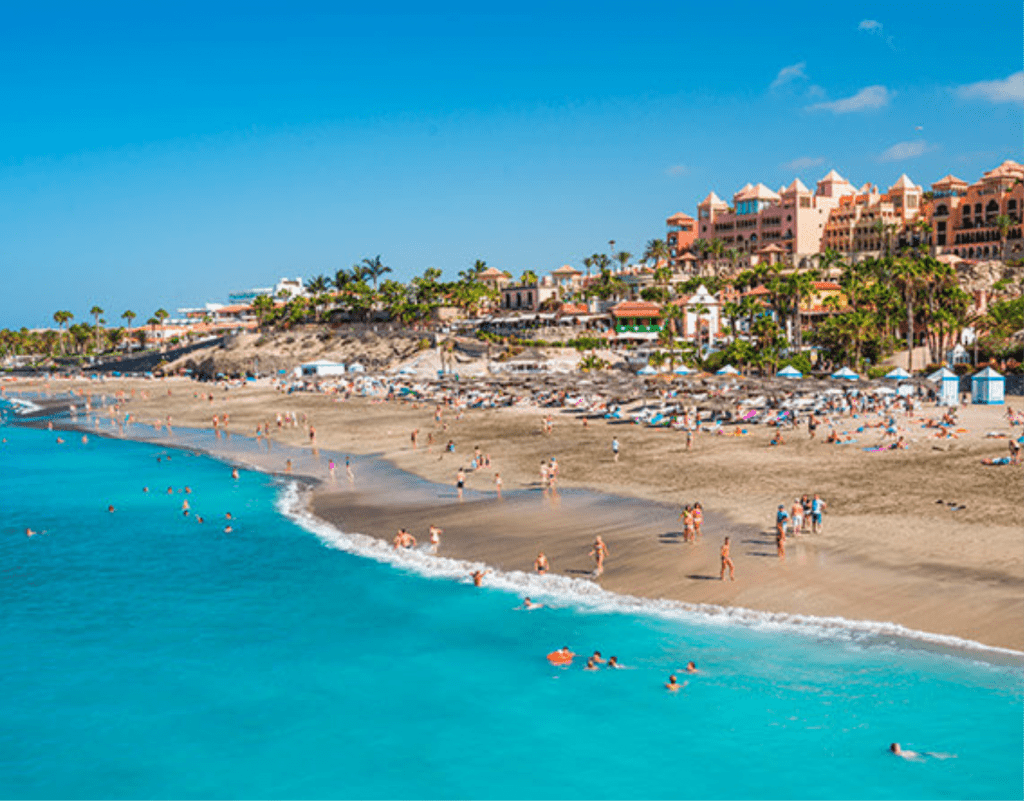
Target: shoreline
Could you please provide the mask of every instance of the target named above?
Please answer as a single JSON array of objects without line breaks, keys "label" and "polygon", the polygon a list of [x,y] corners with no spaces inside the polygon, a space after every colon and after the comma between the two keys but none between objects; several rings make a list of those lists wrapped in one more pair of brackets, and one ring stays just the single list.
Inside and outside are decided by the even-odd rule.
[{"label": "shoreline", "polygon": [[[459,561],[483,563],[507,575],[527,576],[539,541],[563,579],[580,582],[593,563],[585,556],[596,528],[613,550],[600,584],[601,591],[651,604],[679,604],[688,615],[700,609],[716,616],[823,621],[826,628],[838,625],[856,631],[885,631],[887,636],[936,641],[960,641],[966,650],[979,648],[1016,656],[1024,652],[1013,633],[1019,625],[1020,591],[1006,576],[962,568],[950,575],[948,566],[923,560],[900,575],[863,553],[845,552],[806,534],[790,541],[793,552],[784,566],[757,555],[775,547],[762,528],[705,503],[709,510],[703,542],[683,547],[668,521],[675,513],[672,505],[598,487],[580,487],[585,504],[576,496],[578,481],[562,495],[562,509],[537,504],[541,494],[522,481],[500,507],[490,493],[476,493],[463,504],[453,503],[454,490],[427,474],[430,470],[408,471],[410,453],[377,447],[378,456],[358,458],[357,471],[374,461],[430,487],[433,497],[392,492],[384,502],[356,497],[325,482],[327,450],[305,475],[303,459],[311,459],[308,446],[276,442],[271,456],[252,454],[254,440],[233,432],[231,452],[214,451],[194,441],[184,445],[179,437],[185,433],[176,425],[173,437],[142,435],[129,438],[194,450],[283,478],[319,480],[309,494],[309,511],[341,532],[371,532],[385,547],[397,527],[407,527],[422,540],[426,526],[436,521],[444,530],[441,554]],[[718,582],[717,547],[723,534],[746,539],[747,558],[736,564],[743,588],[729,593],[729,582]],[[274,466],[286,452],[296,454],[294,473],[290,477]],[[1002,612],[1003,626],[994,626],[990,615],[978,611],[979,600]],[[212,438],[212,432],[199,428],[188,439]],[[981,636],[969,636],[978,621],[988,624]],[[970,582],[974,599],[963,596],[964,582]],[[639,510],[648,517],[639,526],[634,519]],[[887,609],[901,610],[901,614],[885,616]],[[87,433],[105,434],[88,426]],[[351,454],[368,449],[351,447]]]}]

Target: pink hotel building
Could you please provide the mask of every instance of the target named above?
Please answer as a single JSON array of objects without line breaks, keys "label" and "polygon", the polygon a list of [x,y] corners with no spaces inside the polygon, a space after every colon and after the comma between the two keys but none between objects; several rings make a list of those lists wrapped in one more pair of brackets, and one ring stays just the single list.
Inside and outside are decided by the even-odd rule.
[{"label": "pink hotel building", "polygon": [[[740,252],[745,263],[774,260],[776,253],[798,267],[810,266],[815,255],[829,249],[849,254],[883,251],[887,241],[896,245],[924,240],[939,253],[950,253],[967,259],[1020,258],[1024,251],[1021,222],[1024,217],[1024,165],[1006,160],[973,185],[949,175],[934,183],[927,194],[904,174],[884,193],[870,183],[857,188],[832,169],[810,190],[798,179],[775,193],[763,184],[748,184],[733,195],[731,207],[712,192],[697,205],[696,236],[707,241],[717,239]],[[684,250],[692,241],[692,219],[681,213],[666,220],[672,230],[667,237],[677,263],[686,260]],[[1000,253],[1000,233],[994,222],[999,215],[1006,215],[1012,223]],[[929,222],[932,230],[928,234],[910,232],[910,224],[919,219]],[[879,220],[889,229],[885,234],[875,229]]]},{"label": "pink hotel building", "polygon": [[762,249],[774,244],[783,250],[798,265],[803,259],[819,252],[821,240],[830,212],[839,206],[841,197],[857,193],[854,187],[833,170],[818,182],[813,193],[798,179],[776,192],[761,184],[748,184],[734,194],[732,209],[712,191],[698,206],[698,236],[705,240],[719,239],[744,254],[758,254]]}]

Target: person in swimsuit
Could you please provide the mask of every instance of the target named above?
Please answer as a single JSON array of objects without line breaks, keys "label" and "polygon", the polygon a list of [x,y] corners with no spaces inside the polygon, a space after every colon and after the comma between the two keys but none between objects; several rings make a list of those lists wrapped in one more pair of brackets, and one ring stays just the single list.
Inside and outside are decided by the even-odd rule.
[{"label": "person in swimsuit", "polygon": [[490,569],[483,571],[476,571],[471,574],[471,577],[475,586],[480,587],[482,583],[482,579],[491,571]]},{"label": "person in swimsuit", "polygon": [[617,669],[621,667],[617,659],[617,656],[612,655],[609,659],[606,665],[606,668],[611,669]]},{"label": "person in swimsuit", "polygon": [[543,552],[540,552],[537,557],[534,564],[536,572],[542,575],[546,574],[550,569],[547,557]]},{"label": "person in swimsuit", "polygon": [[786,528],[789,518],[788,513],[786,512],[783,504],[779,504],[776,517],[776,531],[777,553],[780,559],[785,557],[785,553]]},{"label": "person in swimsuit", "polygon": [[674,674],[670,676],[668,681],[665,685],[666,689],[671,692],[676,692],[682,687],[686,684],[678,684],[677,678]]},{"label": "person in swimsuit", "polygon": [[724,581],[726,571],[728,570],[731,582],[734,580],[734,565],[730,556],[730,538],[726,536],[720,551],[721,561],[721,567],[720,580]]},{"label": "person in swimsuit", "polygon": [[692,517],[695,537],[699,539],[702,535],[701,529],[703,521],[703,510],[700,502],[694,502],[692,509]]},{"label": "person in swimsuit", "polygon": [[619,455],[620,447],[617,438],[613,438],[611,446],[613,455],[613,460],[617,463],[619,460]]},{"label": "person in swimsuit", "polygon": [[444,530],[434,524],[429,527],[429,539],[431,546],[431,551],[435,556],[438,552],[440,544],[440,535]]},{"label": "person in swimsuit", "polygon": [[799,499],[795,499],[791,508],[791,532],[792,536],[796,536],[801,531],[803,524],[803,505]]},{"label": "person in swimsuit", "polygon": [[465,474],[464,469],[460,468],[457,473],[457,479],[456,483],[458,500],[463,501],[463,492],[465,484]]},{"label": "person in swimsuit", "polygon": [[602,656],[600,651],[595,651],[590,659],[594,664],[603,664],[605,661]]},{"label": "person in swimsuit", "polygon": [[502,490],[503,482],[500,473],[495,473],[495,477],[494,480],[497,497],[500,501],[502,498]]},{"label": "person in swimsuit", "polygon": [[684,507],[679,517],[683,522],[683,531],[684,541],[691,543],[695,541],[695,528],[692,510],[689,504]]},{"label": "person in swimsuit", "polygon": [[593,658],[589,658],[584,669],[584,670],[589,671],[597,671],[598,668]]},{"label": "person in swimsuit", "polygon": [[686,666],[685,672],[691,674],[698,672],[697,666],[694,661],[689,661]]},{"label": "person in swimsuit", "polygon": [[595,558],[596,566],[593,575],[596,577],[602,575],[604,570],[604,561],[609,554],[609,550],[603,541],[600,535],[597,535],[590,554]]},{"label": "person in swimsuit", "polygon": [[523,604],[523,608],[527,610],[533,610],[543,608],[543,604],[536,603],[532,601],[530,597],[525,597]]}]

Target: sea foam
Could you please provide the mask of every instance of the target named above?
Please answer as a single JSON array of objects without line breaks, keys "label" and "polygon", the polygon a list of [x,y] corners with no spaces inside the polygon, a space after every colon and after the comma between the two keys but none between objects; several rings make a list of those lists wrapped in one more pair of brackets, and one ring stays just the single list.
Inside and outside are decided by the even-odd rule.
[{"label": "sea foam", "polygon": [[960,656],[974,655],[982,658],[999,654],[1019,658],[1023,653],[954,636],[914,630],[896,623],[762,611],[665,599],[652,599],[611,592],[586,579],[513,570],[503,571],[481,562],[432,555],[425,545],[409,550],[396,550],[387,540],[359,533],[344,532],[308,511],[310,489],[290,480],[284,483],[276,501],[278,511],[320,539],[326,546],[415,573],[423,577],[471,583],[471,573],[478,570],[490,570],[486,586],[544,601],[550,606],[571,607],[582,612],[632,614],[679,620],[695,626],[742,626],[754,630],[783,632],[868,646],[897,646],[951,651]]}]

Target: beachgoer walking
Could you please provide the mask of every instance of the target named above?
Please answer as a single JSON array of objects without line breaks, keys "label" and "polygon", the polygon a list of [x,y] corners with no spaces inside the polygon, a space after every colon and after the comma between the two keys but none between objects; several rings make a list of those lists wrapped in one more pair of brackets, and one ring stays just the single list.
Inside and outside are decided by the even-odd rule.
[{"label": "beachgoer walking", "polygon": [[345,468],[348,480],[349,480],[350,484],[354,484],[354,473],[351,466],[350,462],[350,458],[346,455],[345,464]]},{"label": "beachgoer walking", "polygon": [[702,535],[703,511],[702,506],[700,502],[694,502],[692,510],[692,514],[695,538],[700,538]]},{"label": "beachgoer walking", "polygon": [[437,555],[440,544],[440,535],[444,530],[434,524],[429,527],[429,539],[431,546],[431,552],[433,555]]},{"label": "beachgoer walking", "polygon": [[693,513],[690,505],[688,503],[683,509],[679,517],[683,522],[683,533],[684,541],[690,543],[694,542],[695,538],[695,533]]},{"label": "beachgoer walking", "polygon": [[604,570],[604,562],[609,554],[609,550],[599,534],[597,535],[594,542],[590,555],[595,557],[596,567],[593,573],[594,578],[602,575]]},{"label": "beachgoer walking", "polygon": [[613,455],[613,459],[616,464],[619,460],[620,445],[617,438],[613,437],[611,446]]},{"label": "beachgoer walking", "polygon": [[720,580],[724,581],[726,571],[728,570],[731,582],[734,580],[734,565],[730,555],[730,539],[728,536],[724,538],[723,544],[720,550],[721,562],[721,567]]},{"label": "beachgoer walking", "polygon": [[457,473],[456,481],[457,495],[460,502],[463,500],[463,492],[465,484],[465,473],[463,468],[460,468]]},{"label": "beachgoer walking", "polygon": [[496,492],[498,499],[501,500],[502,498],[502,490],[503,482],[501,477],[500,472],[495,473],[495,478],[494,480]]},{"label": "beachgoer walking", "polygon": [[331,458],[328,463],[328,470],[329,476],[332,482],[335,480],[335,476],[336,466],[334,461]]},{"label": "beachgoer walking", "polygon": [[418,437],[419,429],[415,429],[411,431],[410,437],[413,451],[417,449],[418,441]]},{"label": "beachgoer walking", "polygon": [[819,534],[822,530],[822,519],[824,510],[827,504],[821,499],[819,494],[815,493],[813,500],[811,501],[812,533]]},{"label": "beachgoer walking", "polygon": [[777,554],[781,560],[785,557],[786,528],[789,521],[789,516],[785,509],[784,504],[778,506],[776,517],[776,532]]},{"label": "beachgoer walking", "polygon": [[791,508],[791,532],[792,536],[796,536],[801,531],[803,524],[803,506],[800,499],[795,499]]},{"label": "beachgoer walking", "polygon": [[534,566],[537,573],[543,575],[547,573],[550,568],[548,560],[546,556],[543,552],[540,552],[535,560]]}]

